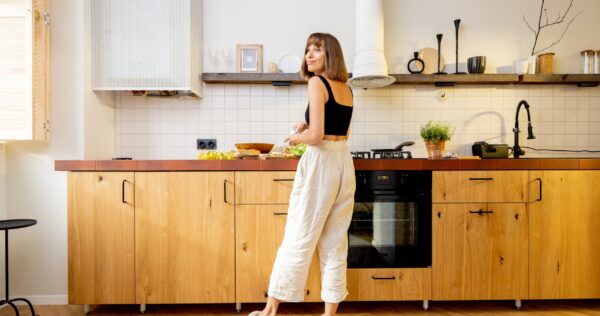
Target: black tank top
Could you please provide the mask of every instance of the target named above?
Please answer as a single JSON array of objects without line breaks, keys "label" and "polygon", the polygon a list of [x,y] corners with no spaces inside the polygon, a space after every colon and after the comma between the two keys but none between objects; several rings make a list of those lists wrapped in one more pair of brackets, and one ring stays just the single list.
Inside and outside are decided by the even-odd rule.
[{"label": "black tank top", "polygon": [[[336,102],[331,87],[326,79],[319,75],[318,77],[322,80],[327,90],[329,98],[325,104],[324,125],[324,134],[327,135],[346,136],[350,123],[353,111],[353,106],[342,105]],[[305,114],[305,119],[308,125],[310,125],[309,108],[308,105]]]}]

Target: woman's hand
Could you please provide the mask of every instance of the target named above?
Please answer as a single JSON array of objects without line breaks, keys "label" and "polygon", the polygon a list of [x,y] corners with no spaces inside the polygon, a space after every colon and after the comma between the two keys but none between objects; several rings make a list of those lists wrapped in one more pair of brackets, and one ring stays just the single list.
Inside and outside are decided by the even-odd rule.
[{"label": "woman's hand", "polygon": [[294,146],[300,143],[299,140],[299,134],[295,134],[287,137],[284,142],[288,143],[288,145],[293,146]]},{"label": "woman's hand", "polygon": [[298,123],[294,126],[295,130],[299,133],[301,133],[308,128],[308,124],[305,122],[303,121]]}]

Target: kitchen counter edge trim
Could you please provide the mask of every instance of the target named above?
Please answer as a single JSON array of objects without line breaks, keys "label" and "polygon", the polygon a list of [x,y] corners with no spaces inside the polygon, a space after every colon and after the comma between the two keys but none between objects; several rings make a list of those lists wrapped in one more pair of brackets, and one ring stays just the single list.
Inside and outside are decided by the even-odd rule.
[{"label": "kitchen counter edge trim", "polygon": [[[539,159],[531,158],[529,159],[496,159],[474,160],[470,159],[436,160],[421,159],[393,160],[354,159],[355,170],[600,170],[600,158],[543,158]],[[150,160],[55,160],[55,171],[295,171],[299,160],[295,159],[279,159],[275,160]]]}]

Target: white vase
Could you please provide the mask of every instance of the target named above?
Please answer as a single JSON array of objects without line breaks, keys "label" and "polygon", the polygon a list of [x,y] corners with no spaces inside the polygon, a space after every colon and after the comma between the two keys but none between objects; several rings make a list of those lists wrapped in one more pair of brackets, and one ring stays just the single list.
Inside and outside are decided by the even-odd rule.
[{"label": "white vase", "polygon": [[514,61],[513,66],[513,72],[517,74],[526,74],[528,73],[529,59],[522,59]]},{"label": "white vase", "polygon": [[533,55],[528,57],[529,66],[528,69],[528,74],[536,74],[537,72],[537,56]]}]

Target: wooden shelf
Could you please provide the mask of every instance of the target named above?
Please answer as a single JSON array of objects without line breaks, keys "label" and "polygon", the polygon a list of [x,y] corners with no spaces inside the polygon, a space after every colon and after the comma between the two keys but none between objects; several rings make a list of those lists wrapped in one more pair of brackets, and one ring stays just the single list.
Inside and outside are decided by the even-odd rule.
[{"label": "wooden shelf", "polygon": [[[581,87],[597,87],[600,83],[600,75],[592,74],[563,74],[541,75],[495,74],[449,74],[445,75],[423,74],[389,74],[397,79],[394,84],[416,85],[425,84],[432,84],[438,86],[453,86],[456,84],[546,84],[575,84]],[[307,82],[297,73],[202,73],[202,80],[207,83],[221,83],[234,84],[238,83],[247,84],[270,84],[283,86]]]},{"label": "wooden shelf", "polygon": [[437,86],[452,86],[456,84],[510,84],[519,82],[519,75],[515,74],[448,74],[444,75],[426,74],[390,74],[397,79],[394,84],[433,84]]},{"label": "wooden shelf", "polygon": [[297,73],[202,73],[202,80],[207,83],[224,83],[233,84],[237,83],[252,84],[273,84],[288,85],[294,83],[304,83],[308,82]]},{"label": "wooden shelf", "polygon": [[576,84],[581,87],[597,87],[600,83],[600,75],[596,74],[553,74],[549,75],[520,75],[520,83],[525,84]]}]

